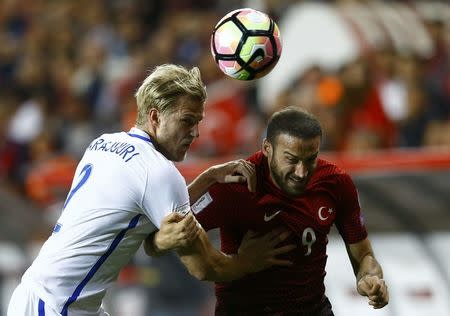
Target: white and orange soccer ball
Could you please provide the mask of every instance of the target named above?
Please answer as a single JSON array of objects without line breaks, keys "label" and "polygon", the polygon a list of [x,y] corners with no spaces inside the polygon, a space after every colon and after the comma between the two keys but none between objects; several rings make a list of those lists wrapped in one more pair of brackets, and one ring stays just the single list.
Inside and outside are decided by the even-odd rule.
[{"label": "white and orange soccer ball", "polygon": [[233,78],[241,80],[252,80],[262,77],[270,72],[279,60],[282,49],[281,38],[279,29],[276,23],[266,14],[256,10],[248,8],[243,8],[231,12],[224,16],[217,24],[211,36],[211,51],[214,58],[220,69],[227,75]]}]

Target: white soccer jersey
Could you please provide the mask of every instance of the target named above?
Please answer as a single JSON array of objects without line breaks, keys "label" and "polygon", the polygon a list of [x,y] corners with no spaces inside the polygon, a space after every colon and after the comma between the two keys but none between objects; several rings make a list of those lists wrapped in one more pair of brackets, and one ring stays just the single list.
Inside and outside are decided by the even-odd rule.
[{"label": "white soccer jersey", "polygon": [[72,186],[64,205],[62,213],[54,229],[53,233],[43,246],[38,256],[22,278],[22,282],[29,285],[44,302],[63,315],[92,315],[98,313],[106,288],[115,281],[122,267],[128,263],[145,238],[159,227],[163,217],[174,210],[185,214],[189,209],[189,199],[185,181],[172,162],[168,160],[154,148],[148,135],[140,129],[132,128],[129,133],[104,134],[92,142],[87,149],[77,168]]}]

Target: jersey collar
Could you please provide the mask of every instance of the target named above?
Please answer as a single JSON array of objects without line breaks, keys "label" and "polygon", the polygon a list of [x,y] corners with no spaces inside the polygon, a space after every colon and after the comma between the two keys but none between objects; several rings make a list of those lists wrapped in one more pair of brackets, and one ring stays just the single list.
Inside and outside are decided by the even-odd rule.
[{"label": "jersey collar", "polygon": [[127,134],[132,137],[138,138],[152,144],[152,141],[149,135],[144,131],[136,127],[132,127],[128,133]]}]

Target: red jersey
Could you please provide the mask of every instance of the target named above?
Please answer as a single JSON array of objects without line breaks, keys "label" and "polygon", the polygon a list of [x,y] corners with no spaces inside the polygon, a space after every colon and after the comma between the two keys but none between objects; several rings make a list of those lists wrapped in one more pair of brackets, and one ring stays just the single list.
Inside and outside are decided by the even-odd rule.
[{"label": "red jersey", "polygon": [[257,189],[255,193],[250,193],[245,184],[215,184],[193,207],[197,218],[205,230],[220,228],[221,246],[222,251],[229,254],[236,253],[244,235],[249,229],[264,233],[280,226],[288,227],[293,233],[285,242],[286,244],[297,243],[297,248],[283,256],[295,263],[290,267],[275,267],[256,273],[250,274],[239,280],[223,283],[216,283],[217,305],[223,304],[243,313],[247,312],[262,315],[269,311],[278,313],[289,312],[307,313],[316,310],[326,301],[324,282],[325,273],[327,236],[333,223],[347,244],[355,243],[366,238],[367,233],[362,220],[356,188],[349,175],[332,163],[319,159],[315,170],[303,194],[294,198],[288,196],[275,186],[270,176],[267,160],[260,151],[247,159],[255,164],[257,175]]}]

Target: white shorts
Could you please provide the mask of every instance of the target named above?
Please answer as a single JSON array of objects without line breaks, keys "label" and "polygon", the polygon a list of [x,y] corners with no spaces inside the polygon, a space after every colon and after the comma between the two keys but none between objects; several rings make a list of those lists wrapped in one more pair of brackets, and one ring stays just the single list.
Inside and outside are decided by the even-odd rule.
[{"label": "white shorts", "polygon": [[[16,288],[13,293],[8,307],[7,316],[61,316],[61,313],[46,305],[44,300],[40,299],[27,285],[21,283]],[[110,315],[101,309],[97,316],[108,316]],[[73,312],[75,316],[76,315],[81,315],[81,313]]]}]

